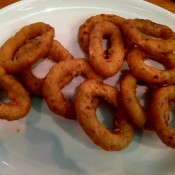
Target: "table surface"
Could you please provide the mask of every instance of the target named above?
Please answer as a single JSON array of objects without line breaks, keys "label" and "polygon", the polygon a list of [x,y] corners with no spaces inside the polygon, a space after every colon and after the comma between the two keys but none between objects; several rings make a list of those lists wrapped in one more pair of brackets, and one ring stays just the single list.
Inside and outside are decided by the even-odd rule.
[{"label": "table surface", "polygon": [[[145,0],[152,3],[153,3],[166,9],[174,13],[175,13],[175,0]],[[6,6],[15,2],[19,1],[21,0],[0,0],[0,8],[2,8]]]}]

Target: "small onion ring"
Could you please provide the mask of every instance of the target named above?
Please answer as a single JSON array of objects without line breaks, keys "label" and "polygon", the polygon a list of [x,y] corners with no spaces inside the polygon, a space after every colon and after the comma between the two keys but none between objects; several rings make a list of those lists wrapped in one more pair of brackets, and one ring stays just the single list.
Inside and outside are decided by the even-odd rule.
[{"label": "small onion ring", "polygon": [[[42,87],[45,77],[44,78],[40,78],[34,75],[32,72],[31,68],[24,71],[19,74],[20,79],[25,88],[31,93],[38,96],[42,96]],[[58,62],[64,60],[73,59],[73,57],[69,52],[69,51],[62,46],[61,43],[56,40],[53,40],[52,45],[48,52],[46,56],[47,57],[57,63]],[[24,45],[24,46],[20,48],[18,52],[16,54],[16,59],[18,60],[23,58],[20,57],[23,57],[27,49],[27,45]],[[35,41],[37,40],[33,40],[33,49],[32,48],[29,49],[30,53],[32,50],[37,48],[36,47]]]},{"label": "small onion ring", "polygon": [[162,87],[157,90],[153,95],[152,101],[151,104],[150,113],[151,117],[150,118],[153,126],[157,134],[163,143],[170,147],[174,148],[175,150],[175,129],[170,126],[168,122],[169,121],[170,107],[170,103],[175,101],[175,85],[167,85],[169,86]]},{"label": "small onion ring", "polygon": [[[133,48],[128,54],[126,60],[128,64],[129,68],[134,76],[138,78],[140,80],[142,80],[148,83],[165,84],[171,84],[175,83],[175,67],[171,68],[167,70],[158,70],[158,69],[151,66],[146,65],[144,62],[144,60],[148,59],[149,55],[142,51],[138,48]],[[171,57],[167,57],[167,60],[168,58],[170,62],[172,62],[171,60],[174,56]],[[163,63],[167,62],[164,59]],[[169,63],[167,63],[167,68],[169,65]],[[153,59],[153,57],[149,57],[152,59]],[[161,59],[159,59],[160,63],[161,61]],[[158,59],[155,58],[155,60],[158,60]]]},{"label": "small onion ring", "polygon": [[84,131],[95,144],[103,148],[104,150],[109,151],[118,151],[123,149],[127,147],[131,142],[133,138],[135,131],[134,133],[135,130],[132,124],[130,124],[127,118],[124,113],[124,111],[118,111],[115,123],[117,127],[116,128],[114,132],[111,132],[100,123],[97,118],[96,113],[96,109],[94,108],[93,101],[94,98],[102,97],[103,98],[111,104],[113,105],[116,110],[119,106],[119,94],[118,89],[114,87],[106,84],[96,79],[88,79],[90,80],[86,80],[79,86],[78,91],[76,96],[75,105],[77,116],[77,118],[81,126]]},{"label": "small onion ring", "polygon": [[30,110],[31,106],[31,101],[30,97],[28,93],[20,83],[13,77],[7,74],[3,67],[0,67],[0,88],[6,91],[7,93],[7,98],[11,101],[5,102],[0,102],[0,119],[4,119],[9,121],[16,120],[17,120],[26,116]]},{"label": "small onion ring", "polygon": [[[90,62],[96,72],[103,77],[107,78],[112,76],[116,74],[120,69],[122,65],[124,60],[125,52],[122,34],[120,31],[119,27],[110,22],[104,21],[103,22],[99,22],[95,24],[90,33],[89,38],[89,50]],[[110,47],[107,51],[107,57],[104,52],[102,43],[103,39],[104,38],[105,38],[109,39],[110,43]]]},{"label": "small onion ring", "polygon": [[[1,47],[0,52],[0,65],[4,67],[8,74],[15,74],[20,72],[27,68],[28,68],[41,57],[45,56],[51,46],[54,35],[54,28],[47,24],[41,22],[37,22],[23,27],[12,37],[7,40]],[[15,53],[18,49],[31,39],[34,39],[32,38],[37,38],[38,43],[37,47],[34,52],[28,52],[23,58],[23,59],[16,60],[14,59]]]},{"label": "small onion ring", "polygon": [[148,53],[150,54],[161,53],[169,53],[175,51],[175,34],[168,26],[152,22],[152,21],[144,19],[129,19],[124,22],[121,27],[122,29],[124,34],[129,42],[132,42],[137,45],[142,49]]},{"label": "small onion ring", "polygon": [[120,26],[125,20],[125,18],[115,15],[109,14],[98,14],[100,15],[96,15],[89,18],[82,24],[80,25],[79,30],[78,37],[79,43],[82,49],[85,53],[88,53],[89,47],[89,36],[90,32],[93,27],[95,23],[103,21],[107,21]]},{"label": "small onion ring", "polygon": [[50,110],[55,113],[66,118],[75,120],[77,118],[73,101],[71,99],[67,100],[61,90],[63,87],[71,82],[75,76],[82,75],[83,75],[87,78],[98,78],[102,80],[100,76],[96,74],[90,65],[89,62],[82,58],[77,58],[77,59],[62,61],[54,65],[50,70],[45,79],[43,86],[43,96]]}]

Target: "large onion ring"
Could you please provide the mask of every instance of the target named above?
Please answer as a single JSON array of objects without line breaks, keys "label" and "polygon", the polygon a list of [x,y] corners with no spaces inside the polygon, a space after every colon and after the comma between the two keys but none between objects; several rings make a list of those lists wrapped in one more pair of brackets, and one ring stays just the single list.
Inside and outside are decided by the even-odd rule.
[{"label": "large onion ring", "polygon": [[121,26],[125,36],[128,38],[129,42],[132,42],[140,47],[145,51],[150,54],[157,53],[169,53],[175,51],[175,33],[167,26],[161,24],[155,23],[149,20],[143,19],[130,19],[132,20],[127,20]]},{"label": "large onion ring", "polygon": [[114,106],[115,109],[117,109],[120,102],[119,101],[119,94],[118,89],[114,87],[103,83],[100,81],[96,79],[88,79],[90,80],[86,80],[79,86],[78,91],[76,96],[75,105],[77,116],[77,118],[82,128],[89,137],[96,145],[101,146],[104,150],[111,151],[121,150],[127,147],[131,142],[133,138],[134,134],[134,127],[129,123],[127,118],[124,114],[124,113],[120,111],[116,117],[116,122],[117,127],[114,133],[105,128],[98,120],[96,115],[96,111],[94,108],[93,103],[93,99],[96,98],[101,97],[105,99],[107,101]]},{"label": "large onion ring", "polygon": [[78,58],[80,59],[77,59],[62,61],[53,66],[50,70],[45,79],[43,86],[43,96],[47,104],[51,111],[66,118],[71,119],[75,119],[77,118],[73,101],[71,99],[67,100],[61,90],[64,86],[70,83],[74,77],[79,75],[83,75],[87,78],[99,78],[101,79],[94,71],[90,65],[89,62],[82,58]]},{"label": "large onion ring", "polygon": [[[45,56],[51,46],[54,35],[54,28],[47,24],[41,22],[37,22],[23,27],[12,37],[7,40],[1,47],[0,52],[0,65],[2,65],[6,70],[8,74],[15,74],[20,72],[28,68],[41,57]],[[15,57],[15,52],[29,40],[34,38],[37,38],[38,45],[34,52],[29,52],[22,58],[24,59],[15,60],[14,55]]]},{"label": "large onion ring", "polygon": [[[89,38],[89,50],[90,62],[96,72],[100,75],[104,77],[110,77],[116,74],[120,69],[123,63],[125,52],[122,34],[120,31],[119,27],[118,27],[112,23],[105,21],[101,22],[99,22],[95,24],[90,33]],[[110,47],[105,54],[102,43],[103,39],[104,38],[108,38],[110,43]]]},{"label": "large onion ring", "polygon": [[152,99],[150,111],[151,119],[152,124],[157,134],[164,144],[165,144],[170,147],[175,148],[175,129],[171,127],[169,123],[168,123],[170,112],[170,103],[175,101],[175,87],[174,85],[170,85],[168,86],[162,87],[157,90],[153,95],[153,99]]},{"label": "large onion ring", "polygon": [[100,15],[96,15],[89,18],[82,24],[81,25],[79,28],[78,39],[79,37],[79,43],[82,49],[85,53],[88,53],[89,47],[89,36],[90,32],[93,27],[95,23],[103,21],[107,21],[115,24],[116,25],[121,25],[125,20],[125,18],[115,15],[109,14],[98,14]]},{"label": "large onion ring", "polygon": [[31,107],[31,101],[30,97],[28,93],[20,83],[13,77],[7,74],[3,67],[0,67],[0,88],[6,91],[7,93],[7,98],[10,100],[7,102],[0,102],[0,118],[3,119],[10,121],[19,119],[25,117],[28,113]]}]

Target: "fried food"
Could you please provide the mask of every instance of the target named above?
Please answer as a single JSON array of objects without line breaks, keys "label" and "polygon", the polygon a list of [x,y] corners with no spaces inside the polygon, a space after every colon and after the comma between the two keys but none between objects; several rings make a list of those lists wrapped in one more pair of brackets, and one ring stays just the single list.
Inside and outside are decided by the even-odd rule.
[{"label": "fried food", "polygon": [[[20,79],[25,88],[32,94],[39,96],[42,96],[42,87],[45,77],[41,78],[38,77],[33,74],[32,69],[33,68],[28,68],[30,69],[25,70],[19,74]],[[61,43],[56,40],[53,40],[51,47],[48,52],[46,56],[43,57],[45,58],[47,58],[52,60],[56,63],[60,62],[59,61],[72,59],[74,58],[67,49],[64,48],[61,44]],[[17,60],[22,59],[24,55],[26,50],[33,51],[31,50],[36,49],[36,40],[32,40],[33,44],[32,48],[27,48],[27,45],[24,45],[23,48],[22,46],[18,52],[17,51],[16,58]],[[40,58],[41,60],[42,58],[42,57]],[[31,42],[30,45],[32,44]]]},{"label": "fried food", "polygon": [[103,82],[96,79],[88,79],[90,80],[86,80],[79,86],[78,91],[76,96],[75,105],[77,116],[77,118],[81,126],[84,131],[95,144],[103,148],[104,150],[109,151],[118,151],[123,149],[127,147],[131,142],[133,138],[135,131],[134,133],[135,130],[133,126],[128,120],[124,113],[124,111],[118,111],[115,122],[116,127],[114,132],[109,131],[109,130],[102,125],[98,120],[96,114],[96,109],[94,108],[93,101],[94,98],[102,98],[108,102],[113,106],[115,110],[118,110],[119,104],[119,94],[118,89],[112,86],[103,83]]},{"label": "fried food", "polygon": [[124,19],[123,17],[112,14],[97,14],[99,15],[92,16],[85,21],[79,28],[78,38],[80,46],[81,46],[82,50],[86,53],[88,53],[89,47],[89,36],[90,32],[93,27],[95,23],[103,21],[107,21],[119,26],[125,21],[125,17]]},{"label": "fried food", "polygon": [[[142,80],[148,83],[161,84],[174,84],[175,82],[175,67],[174,69],[172,64],[171,67],[169,64],[174,61],[171,59],[175,56],[172,55],[166,58],[170,61],[169,63],[167,60],[167,68],[169,65],[170,69],[164,70],[160,70],[152,66],[146,65],[144,62],[145,60],[149,58],[153,59],[155,57],[150,57],[144,52],[140,50],[142,49],[137,48],[133,48],[128,54],[126,60],[128,64],[129,68],[133,75],[139,79],[140,80]],[[166,63],[166,60],[164,60],[163,63]],[[161,58],[159,58],[160,63],[161,62]],[[155,60],[159,60],[157,59],[155,58]]]},{"label": "fried food", "polygon": [[[37,95],[43,98],[51,112],[52,112],[67,119],[78,120],[79,124],[87,135],[95,144],[108,151],[117,151],[125,149],[132,141],[137,127],[143,130],[148,129],[156,133],[165,144],[171,148],[175,148],[175,132],[169,123],[170,103],[175,100],[175,36],[174,31],[167,26],[144,19],[126,19],[117,15],[107,14],[99,14],[89,18],[79,27],[78,36],[79,43],[87,58],[74,58],[58,41],[54,39],[55,32],[53,27],[48,24],[41,22],[37,22],[23,27],[3,44],[0,50],[0,88],[7,92],[8,102],[0,101],[0,118],[11,121],[19,119],[26,116],[30,110],[31,106],[31,101],[29,93]],[[96,112],[97,108],[103,100],[110,104],[113,108],[115,112],[114,121],[115,128],[113,132],[107,129],[98,119]],[[140,80],[147,85],[153,96],[148,111],[144,110],[140,103],[136,93],[136,88]],[[32,68],[38,64],[38,60],[47,58],[53,60],[55,63],[44,78],[38,78],[32,72]],[[70,84],[74,77],[81,75],[86,79],[79,85],[77,82],[74,95],[64,94],[63,92],[66,85]],[[163,64],[167,69],[162,71],[143,62],[147,59],[153,59]],[[106,80],[106,78],[113,76],[120,71],[120,76],[113,86],[104,83],[105,81],[111,83],[111,79]],[[13,78],[18,75],[23,85]],[[104,47],[104,40],[108,40],[106,47]],[[121,88],[118,92],[118,84]],[[127,69],[127,73],[123,75]]]},{"label": "fried food", "polygon": [[[52,43],[52,42],[54,35],[54,28],[49,25],[42,22],[38,22],[23,27],[13,36],[6,41],[1,47],[0,52],[0,65],[4,67],[8,74],[16,74],[28,68],[39,59],[41,58],[39,57],[44,57],[48,51]],[[18,49],[25,44],[30,40],[36,38],[37,38],[37,47],[36,47],[34,52],[30,52],[28,51],[26,55],[25,53],[22,59],[15,60],[15,54]],[[32,47],[29,41],[28,46],[28,47]]]},{"label": "fried food", "polygon": [[175,34],[172,29],[165,25],[159,24],[154,22],[150,20],[142,19],[127,19],[121,26],[122,30],[127,39],[128,40],[134,44],[139,46],[141,49],[150,54],[161,53],[167,53],[174,52],[175,50]]},{"label": "fried food", "polygon": [[77,58],[77,59],[62,61],[53,66],[50,70],[45,79],[43,86],[43,96],[50,110],[55,113],[66,118],[71,119],[75,119],[77,118],[73,101],[70,99],[67,100],[61,90],[61,89],[72,81],[75,76],[82,75],[86,77],[84,78],[97,78],[101,79],[101,77],[94,72],[88,61],[87,61],[83,58]]},{"label": "fried food", "polygon": [[[96,72],[103,77],[107,78],[112,76],[116,74],[121,68],[123,64],[125,53],[124,45],[123,40],[122,34],[120,30],[117,26],[112,23],[105,21],[101,22],[96,23],[90,32],[89,39],[89,50],[90,62]],[[110,46],[105,52],[102,43],[104,38],[108,40],[109,40]]]},{"label": "fried food", "polygon": [[120,85],[121,99],[123,106],[131,120],[134,124],[136,126],[139,128],[149,130],[151,129],[149,118],[149,112],[145,110],[143,106],[140,104],[139,100],[136,95],[136,91],[138,80],[132,75],[130,71],[127,71],[123,76],[120,81]]},{"label": "fried food", "polygon": [[31,101],[29,93],[25,90],[23,86],[13,77],[7,74],[3,67],[0,67],[0,88],[6,92],[7,92],[7,98],[10,100],[6,102],[1,101],[0,104],[0,119],[4,119],[9,121],[16,120],[17,120],[26,116],[30,110],[31,106]]},{"label": "fried food", "polygon": [[175,129],[169,124],[170,114],[170,103],[174,103],[175,99],[175,85],[170,85],[168,86],[162,87],[160,88],[154,93],[153,98],[151,103],[150,114],[151,121],[154,128],[158,136],[164,144],[165,144],[170,147],[175,149]]}]

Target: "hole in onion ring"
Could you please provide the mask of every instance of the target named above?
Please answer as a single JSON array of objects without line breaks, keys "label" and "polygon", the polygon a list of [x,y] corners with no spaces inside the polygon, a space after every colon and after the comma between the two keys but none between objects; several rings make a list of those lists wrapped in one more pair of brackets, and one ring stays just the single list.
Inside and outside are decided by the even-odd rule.
[{"label": "hole in onion ring", "polygon": [[[16,49],[14,56],[12,59],[13,62],[14,60],[14,62],[18,60],[19,58],[19,54],[21,56],[23,53],[25,55],[26,53],[26,55],[30,53],[31,51],[32,53],[32,49],[37,47],[41,42],[40,39],[42,37],[38,36],[36,38],[26,41],[26,43],[22,46]],[[30,41],[32,43],[34,43],[34,45],[30,45]]]},{"label": "hole in onion ring", "polygon": [[75,95],[76,95],[76,91],[78,87],[85,79],[85,78],[81,76],[77,76],[73,78],[73,79],[68,85],[64,86],[65,87],[61,90],[64,94],[67,99],[70,99],[74,101]]},{"label": "hole in onion ring", "polygon": [[173,128],[175,129],[175,102],[170,102],[170,108],[169,121],[169,125]]},{"label": "hole in onion ring", "polygon": [[9,100],[8,95],[6,91],[2,89],[0,91],[0,102],[6,103],[10,102],[10,98]]},{"label": "hole in onion ring", "polygon": [[152,67],[156,68],[160,70],[166,70],[166,67],[162,64],[157,61],[150,59],[148,59],[144,61],[145,64]]},{"label": "hole in onion ring", "polygon": [[109,58],[109,54],[108,50],[110,47],[110,41],[108,39],[104,38],[103,37],[102,47],[103,45],[104,55],[105,59],[108,59]]},{"label": "hole in onion ring", "polygon": [[145,110],[148,110],[149,106],[150,98],[151,94],[150,96],[150,92],[147,86],[139,82],[138,84],[137,82],[136,95],[139,101],[141,106],[144,107]]},{"label": "hole in onion ring", "polygon": [[97,119],[98,117],[99,122],[102,122],[100,123],[104,125],[102,126],[105,126],[109,131],[113,132],[115,127],[114,124],[114,112],[115,112],[112,108],[111,104],[107,103],[106,101],[102,101],[102,102],[98,107],[96,111]]},{"label": "hole in onion ring", "polygon": [[43,59],[41,59],[32,66],[32,72],[36,77],[40,78],[44,78],[49,71],[51,67],[55,64],[54,61],[50,60],[52,59],[45,58]]}]

